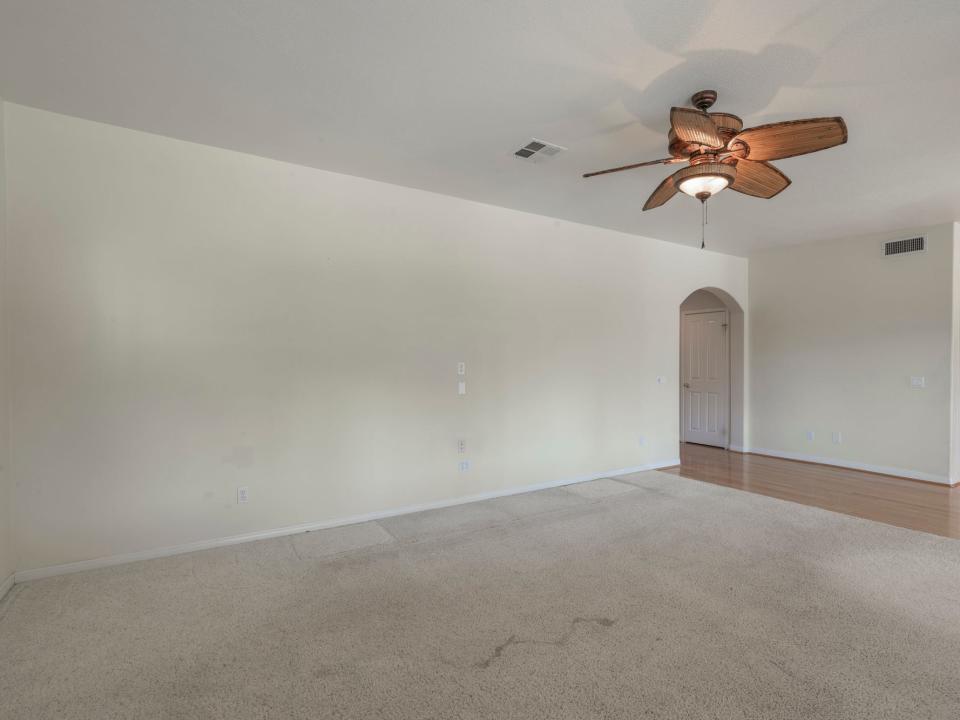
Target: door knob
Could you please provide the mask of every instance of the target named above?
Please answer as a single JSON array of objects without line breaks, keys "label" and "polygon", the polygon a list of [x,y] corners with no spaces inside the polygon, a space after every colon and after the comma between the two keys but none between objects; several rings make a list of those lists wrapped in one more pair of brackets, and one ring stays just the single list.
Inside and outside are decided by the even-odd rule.
[{"label": "door knob", "polygon": [[683,387],[686,388],[690,388],[690,384],[685,382],[684,384],[683,382]]}]

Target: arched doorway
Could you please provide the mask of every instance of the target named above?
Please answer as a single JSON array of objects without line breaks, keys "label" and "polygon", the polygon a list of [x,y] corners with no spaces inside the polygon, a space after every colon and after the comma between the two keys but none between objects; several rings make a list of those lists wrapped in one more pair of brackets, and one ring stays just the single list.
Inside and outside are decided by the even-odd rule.
[{"label": "arched doorway", "polygon": [[730,294],[718,288],[707,287],[691,292],[680,305],[680,443],[695,443],[742,451],[744,444],[744,395],[745,331],[743,309]]}]

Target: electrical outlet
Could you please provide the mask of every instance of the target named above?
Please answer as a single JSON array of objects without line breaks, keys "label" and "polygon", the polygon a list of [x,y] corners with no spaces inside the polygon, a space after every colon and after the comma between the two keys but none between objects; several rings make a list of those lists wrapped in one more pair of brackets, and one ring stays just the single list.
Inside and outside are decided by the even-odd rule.
[{"label": "electrical outlet", "polygon": [[470,470],[470,460],[464,460],[459,462],[459,468],[460,472],[466,472]]},{"label": "electrical outlet", "polygon": [[465,454],[466,450],[466,443],[465,439],[460,439],[457,444],[458,454]]},{"label": "electrical outlet", "polygon": [[911,389],[923,389],[926,387],[925,380],[925,376],[910,376],[910,385]]},{"label": "electrical outlet", "polygon": [[459,362],[457,365],[457,374],[460,376],[464,376],[466,372],[466,366],[465,362]]},{"label": "electrical outlet", "polygon": [[842,444],[842,433],[838,431],[834,431],[832,434],[832,444]]},{"label": "electrical outlet", "polygon": [[814,441],[815,439],[815,432],[809,429],[806,433],[806,439],[809,441]]},{"label": "electrical outlet", "polygon": [[249,499],[249,491],[247,487],[238,487],[237,490],[237,500],[238,504],[248,503]]}]

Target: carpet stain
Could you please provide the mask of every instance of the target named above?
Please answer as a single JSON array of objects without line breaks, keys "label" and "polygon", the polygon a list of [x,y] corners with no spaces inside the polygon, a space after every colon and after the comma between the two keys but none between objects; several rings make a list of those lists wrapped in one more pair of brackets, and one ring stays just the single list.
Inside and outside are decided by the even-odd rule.
[{"label": "carpet stain", "polygon": [[491,655],[485,659],[475,664],[475,668],[486,669],[506,651],[510,646],[527,644],[532,645],[546,645],[560,647],[564,646],[569,642],[576,630],[577,625],[585,623],[595,624],[601,627],[609,627],[615,624],[615,620],[603,617],[578,617],[572,619],[568,629],[558,638],[553,640],[519,639],[516,635],[512,635],[503,643],[495,647]]},{"label": "carpet stain", "polygon": [[510,646],[516,644],[521,644],[522,642],[517,639],[515,635],[512,635],[507,641],[496,647],[490,657],[476,664],[476,667],[481,668],[488,668],[492,662],[502,656],[503,652]]}]

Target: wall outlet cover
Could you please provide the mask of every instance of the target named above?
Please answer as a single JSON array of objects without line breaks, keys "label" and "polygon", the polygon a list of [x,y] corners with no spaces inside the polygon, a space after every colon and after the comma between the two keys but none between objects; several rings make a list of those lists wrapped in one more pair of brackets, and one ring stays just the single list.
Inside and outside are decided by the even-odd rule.
[{"label": "wall outlet cover", "polygon": [[249,491],[247,487],[238,487],[237,490],[237,500],[238,504],[248,503],[249,499]]}]

